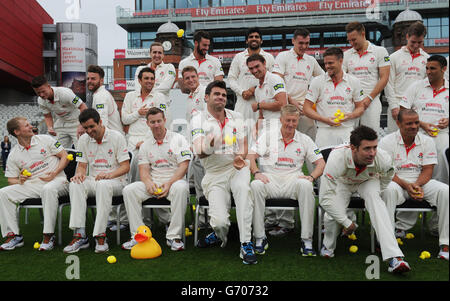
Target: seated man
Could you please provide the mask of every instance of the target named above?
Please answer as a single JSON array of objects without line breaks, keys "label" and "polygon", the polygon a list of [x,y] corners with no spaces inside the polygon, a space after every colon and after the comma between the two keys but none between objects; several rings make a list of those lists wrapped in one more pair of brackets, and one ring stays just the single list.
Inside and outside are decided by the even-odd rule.
[{"label": "seated man", "polygon": [[185,230],[185,215],[189,191],[189,187],[185,178],[192,155],[189,144],[183,136],[169,130],[165,127],[166,119],[163,111],[157,108],[150,108],[147,114],[147,123],[152,133],[141,146],[139,150],[138,159],[140,177],[141,181],[135,182],[128,185],[124,188],[123,193],[124,201],[130,224],[130,230],[132,237],[129,241],[123,244],[121,248],[129,250],[138,243],[133,238],[139,226],[144,225],[142,217],[142,203],[147,199],[156,197],[161,198],[167,198],[171,204],[171,213],[170,222],[166,234],[167,244],[172,250],[177,251],[184,249],[184,244],[181,239]]},{"label": "seated man", "polygon": [[246,130],[240,113],[225,108],[227,98],[226,85],[224,81],[213,81],[206,87],[205,96],[207,104],[206,109],[193,117],[191,121],[191,129],[194,153],[199,156],[205,169],[205,175],[202,181],[202,186],[204,194],[209,203],[209,210],[210,224],[213,230],[207,237],[196,242],[198,247],[208,247],[221,243],[222,248],[226,246],[228,232],[230,225],[229,212],[231,205],[231,192],[233,195],[236,206],[236,217],[238,225],[241,245],[240,257],[246,265],[257,263],[251,238],[251,233],[253,210],[253,201],[250,186],[250,173],[248,164],[244,160],[247,154],[247,143]]},{"label": "seated man", "polygon": [[68,163],[67,153],[59,142],[47,135],[35,135],[29,122],[23,117],[17,117],[8,121],[7,126],[9,134],[17,138],[18,143],[12,150],[8,158],[5,175],[8,179],[9,186],[0,189],[0,223],[3,237],[8,239],[0,246],[0,250],[11,250],[24,245],[23,238],[19,233],[19,227],[16,214],[16,206],[28,198],[41,198],[43,207],[44,222],[43,239],[39,250],[53,250],[55,238],[54,230],[57,217],[58,201],[58,196],[68,195],[68,182],[64,170]]},{"label": "seated man", "polygon": [[399,130],[384,137],[380,142],[379,147],[387,152],[394,160],[394,165],[396,173],[392,181],[382,193],[382,197],[386,204],[390,217],[391,223],[395,228],[395,212],[396,206],[404,203],[408,197],[420,201],[424,200],[437,208],[437,212],[439,228],[439,241],[440,251],[438,257],[444,259],[449,260],[448,244],[449,228],[449,186],[436,180],[431,179],[434,167],[437,163],[436,148],[432,138],[419,132],[420,125],[419,116],[413,109],[406,109],[399,112],[396,122]]},{"label": "seated man", "polygon": [[346,212],[352,193],[358,192],[365,202],[365,207],[369,214],[372,225],[380,242],[381,251],[383,260],[389,260],[389,272],[401,273],[410,271],[409,264],[402,259],[404,256],[398,245],[392,224],[387,222],[389,215],[385,204],[381,198],[380,194],[388,185],[394,175],[394,169],[389,156],[384,150],[377,150],[377,134],[372,128],[361,126],[351,132],[350,145],[336,148],[330,153],[321,181],[319,197],[319,204],[326,212],[324,221],[325,231],[321,256],[326,257],[333,257],[337,238],[340,232],[340,226],[344,227],[343,235],[351,235],[358,226],[347,217]]},{"label": "seated man", "polygon": [[[76,172],[69,185],[69,192],[71,207],[69,228],[74,230],[74,236],[69,245],[64,248],[64,253],[74,253],[89,247],[89,242],[85,232],[87,197],[95,196],[97,210],[93,233],[96,242],[95,253],[102,253],[109,250],[105,234],[113,196],[118,196],[122,194],[122,190],[126,183],[126,175],[129,170],[129,158],[125,137],[120,133],[103,126],[99,113],[94,109],[87,109],[79,115],[79,121],[87,133],[79,138],[77,158],[78,165]],[[86,173],[89,168],[89,174]]]},{"label": "seated man", "polygon": [[[299,111],[293,104],[288,104],[281,109],[281,129],[276,131],[264,132],[253,146],[248,156],[251,163],[250,169],[255,178],[251,183],[254,200],[253,233],[256,241],[254,250],[258,254],[264,254],[268,246],[264,225],[265,198],[287,198],[298,199],[302,226],[301,237],[301,253],[305,256],[316,256],[312,246],[312,240],[314,228],[315,201],[313,187],[313,181],[322,175],[325,163],[319,150],[312,139],[296,130],[300,115]],[[314,163],[315,168],[310,175],[305,176],[301,170],[306,159]],[[255,163],[259,157],[260,168]]]}]

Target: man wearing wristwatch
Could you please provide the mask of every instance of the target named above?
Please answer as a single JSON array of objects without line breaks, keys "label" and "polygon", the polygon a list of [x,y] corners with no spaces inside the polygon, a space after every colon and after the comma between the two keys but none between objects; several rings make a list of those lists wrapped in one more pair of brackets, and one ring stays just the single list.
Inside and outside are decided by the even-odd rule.
[{"label": "man wearing wristwatch", "polygon": [[[265,200],[269,198],[286,198],[297,199],[299,203],[301,224],[301,252],[303,256],[316,256],[312,244],[315,204],[313,185],[314,180],[321,176],[325,167],[325,162],[318,148],[310,137],[296,130],[299,121],[300,113],[296,106],[289,104],[281,108],[281,128],[278,130],[264,131],[249,151],[250,169],[255,178],[251,185],[254,201],[253,234],[256,241],[254,250],[258,254],[264,254],[268,247],[264,224]],[[315,166],[314,170],[307,176],[303,174],[302,169],[305,160],[312,162]],[[293,225],[283,225],[284,229],[293,226]],[[279,225],[286,221],[280,218]],[[259,158],[259,168],[255,161]]]}]

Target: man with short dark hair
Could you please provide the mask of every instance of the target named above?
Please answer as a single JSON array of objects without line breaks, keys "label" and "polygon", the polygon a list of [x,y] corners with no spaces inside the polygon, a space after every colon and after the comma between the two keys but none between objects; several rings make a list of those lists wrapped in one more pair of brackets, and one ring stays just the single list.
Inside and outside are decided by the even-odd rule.
[{"label": "man with short dark hair", "polygon": [[337,238],[340,233],[340,227],[343,227],[342,234],[347,235],[352,234],[358,226],[348,218],[346,212],[352,193],[358,192],[364,200],[366,209],[369,214],[371,223],[380,242],[382,256],[383,260],[389,260],[389,272],[403,273],[410,270],[408,263],[402,259],[404,256],[398,245],[392,224],[386,222],[389,218],[389,214],[385,204],[381,198],[380,194],[390,183],[395,173],[391,158],[385,151],[377,149],[378,141],[377,133],[371,128],[364,126],[360,126],[351,132],[350,145],[341,146],[334,149],[329,155],[321,181],[319,196],[319,204],[326,212],[324,220],[325,231],[321,255],[328,258],[333,257]]},{"label": "man with short dark hair", "polygon": [[220,244],[225,248],[230,222],[231,193],[233,195],[236,207],[236,217],[238,225],[241,246],[240,251],[240,256],[245,264],[253,264],[257,262],[251,237],[252,229],[253,200],[250,188],[250,178],[249,165],[245,160],[247,153],[247,141],[245,125],[241,113],[226,109],[226,84],[222,81],[214,81],[207,86],[205,93],[207,105],[206,110],[194,116],[191,122],[191,129],[194,153],[200,157],[205,170],[205,175],[202,182],[204,194],[209,203],[209,208],[208,212],[213,232],[196,243],[198,247],[208,247]]},{"label": "man with short dark hair", "polygon": [[230,88],[235,92],[237,99],[234,110],[241,113],[245,120],[249,120],[249,128],[252,127],[258,118],[258,114],[252,110],[251,104],[255,101],[254,93],[259,81],[250,72],[246,63],[246,59],[253,54],[260,54],[265,58],[266,68],[270,73],[272,71],[274,63],[274,57],[269,53],[263,50],[261,46],[263,42],[261,31],[257,28],[251,28],[247,30],[246,39],[247,49],[235,55],[231,63],[228,75]]},{"label": "man with short dark hair", "polygon": [[343,69],[344,71],[358,78],[364,91],[364,97],[362,100],[365,110],[359,121],[359,124],[369,126],[377,131],[380,127],[380,117],[382,109],[381,103],[379,96],[388,82],[390,70],[390,59],[387,50],[383,47],[375,45],[366,40],[364,25],[358,22],[352,22],[346,25],[347,38],[352,48],[344,52]]},{"label": "man with short dark hair", "polygon": [[189,187],[185,177],[192,155],[188,142],[182,135],[168,130],[165,126],[165,121],[164,112],[157,108],[151,108],[147,114],[147,123],[153,135],[145,141],[140,148],[138,156],[139,160],[140,181],[129,184],[123,190],[123,196],[130,224],[131,239],[122,245],[122,249],[130,249],[138,243],[133,238],[136,233],[138,227],[144,224],[142,218],[142,202],[152,197],[163,198],[167,198],[170,202],[171,206],[170,211],[170,222],[168,226],[166,235],[167,245],[174,251],[179,251],[184,249],[184,244],[182,240],[183,234],[185,230],[185,216]]},{"label": "man with short dark hair", "polygon": [[99,112],[103,125],[110,129],[115,130],[125,135],[122,123],[120,119],[120,114],[116,103],[113,97],[110,92],[106,89],[103,82],[104,78],[104,70],[100,66],[94,65],[89,65],[87,71],[87,89],[93,93],[93,98],[92,107]]},{"label": "man with short dark hair", "polygon": [[0,246],[0,250],[11,250],[24,245],[23,238],[20,234],[16,211],[17,205],[29,198],[41,198],[42,202],[44,219],[43,234],[43,240],[38,250],[45,251],[53,249],[55,241],[54,230],[57,218],[58,204],[58,196],[68,195],[68,182],[64,170],[68,163],[67,154],[61,144],[49,135],[35,135],[29,122],[23,117],[17,117],[8,121],[7,126],[9,134],[17,138],[18,144],[14,146],[8,158],[5,173],[9,185],[0,189],[0,224],[3,237],[7,237],[6,241]]},{"label": "man with short dark hair", "polygon": [[79,140],[76,159],[78,163],[76,172],[69,185],[69,192],[71,208],[69,226],[74,232],[73,240],[64,249],[64,253],[74,253],[89,247],[89,243],[85,229],[86,220],[87,198],[95,195],[97,210],[93,232],[96,242],[95,253],[106,253],[109,249],[107,241],[106,232],[108,217],[111,211],[112,200],[113,196],[121,195],[126,183],[126,175],[130,169],[128,152],[125,137],[117,131],[106,128],[103,124],[99,114],[95,109],[90,108],[82,112],[79,117],[79,121],[86,132]]},{"label": "man with short dark hair", "polygon": [[449,253],[448,249],[449,239],[449,186],[439,181],[431,179],[434,167],[438,163],[435,146],[432,138],[419,132],[420,122],[418,113],[411,109],[406,109],[399,112],[397,123],[399,130],[384,137],[380,142],[379,147],[387,152],[394,160],[394,165],[396,172],[392,181],[382,193],[382,197],[387,206],[392,226],[396,228],[395,215],[396,206],[403,204],[408,197],[419,201],[425,201],[437,209],[440,251],[438,257],[444,259],[449,260]]},{"label": "man with short dark hair", "polygon": [[247,58],[246,63],[250,72],[258,81],[258,85],[255,90],[255,101],[251,105],[253,111],[258,113],[258,121],[256,125],[256,129],[257,133],[262,130],[270,126],[277,126],[279,122],[281,106],[282,107],[287,104],[287,97],[284,80],[280,76],[268,71],[265,59],[261,54],[253,54]]},{"label": "man with short dark hair", "polygon": [[426,75],[426,62],[429,55],[422,49],[427,31],[426,28],[421,21],[417,21],[409,26],[406,35],[407,44],[390,55],[391,69],[389,75],[389,81],[385,88],[385,93],[389,106],[387,116],[387,132],[390,133],[397,130],[396,120],[400,107],[400,103],[403,97],[414,82],[420,80],[425,79]]},{"label": "man with short dark hair", "polygon": [[32,79],[31,85],[33,89],[38,96],[38,103],[40,108],[44,115],[44,119],[47,127],[48,135],[56,136],[58,141],[66,148],[71,148],[73,144],[76,146],[78,138],[83,132],[82,128],[78,121],[79,113],[87,108],[86,104],[70,89],[65,87],[52,87],[44,76],[38,76]]},{"label": "man with short dark hair", "polygon": [[288,103],[295,105],[299,109],[300,117],[297,130],[308,135],[311,139],[315,140],[317,129],[315,121],[304,115],[303,110],[303,105],[311,82],[314,77],[321,75],[325,73],[318,63],[316,59],[305,52],[309,49],[310,41],[310,32],[305,28],[300,28],[295,30],[292,40],[293,48],[279,53],[276,58],[273,72],[282,77],[285,80],[288,99]]},{"label": "man with short dark hair", "polygon": [[[202,31],[197,31],[194,35],[194,49],[193,53],[189,56],[180,61],[179,65],[178,70],[183,70],[187,66],[192,66],[196,68],[198,73],[200,84],[206,86],[211,82],[215,80],[223,80],[224,74],[222,66],[220,60],[208,54],[209,49],[211,41],[211,37],[208,32]],[[188,93],[186,88],[183,83],[181,72],[178,72],[178,84],[180,88],[183,92]]]},{"label": "man with short dark hair", "polygon": [[[336,145],[348,142],[350,136],[350,132],[354,129],[356,121],[363,113],[365,109],[362,100],[364,93],[361,87],[360,81],[355,77],[345,72],[342,67],[343,61],[343,53],[341,49],[336,47],[330,47],[324,53],[324,61],[326,73],[316,77],[312,81],[304,102],[303,110],[306,116],[317,121],[318,127],[315,142],[319,148],[323,147]],[[314,110],[313,104],[316,105]]]},{"label": "man with short dark hair", "polygon": [[172,64],[168,63],[164,63],[164,50],[162,44],[158,42],[153,42],[150,47],[150,54],[151,62],[144,66],[139,66],[136,70],[134,78],[135,84],[135,91],[141,92],[141,87],[138,76],[141,70],[146,67],[149,67],[153,69],[155,73],[155,79],[154,90],[164,94],[168,99],[169,93],[176,80],[176,72],[175,68]]}]

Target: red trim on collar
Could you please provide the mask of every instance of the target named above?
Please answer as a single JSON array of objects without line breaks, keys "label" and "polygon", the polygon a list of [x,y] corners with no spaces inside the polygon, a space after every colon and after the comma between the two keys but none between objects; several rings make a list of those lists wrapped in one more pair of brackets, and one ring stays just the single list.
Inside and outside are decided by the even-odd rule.
[{"label": "red trim on collar", "polygon": [[287,143],[283,140],[285,147],[286,150],[286,147],[294,141],[294,139],[293,139],[288,142]]},{"label": "red trim on collar", "polygon": [[206,58],[203,59],[199,60],[201,59],[197,59],[199,66],[202,65],[200,64],[206,61]]},{"label": "red trim on collar", "polygon": [[24,149],[28,151],[31,147],[31,143],[29,146],[25,146]]},{"label": "red trim on collar", "polygon": [[365,55],[368,54],[368,50],[365,51],[365,52],[361,54],[358,52],[358,54],[360,58]]},{"label": "red trim on collar", "polygon": [[303,56],[297,56],[297,61],[301,61],[299,60],[303,59]]},{"label": "red trim on collar", "polygon": [[366,170],[367,166],[361,167],[363,168],[357,168],[359,167],[355,166],[356,176],[358,176],[360,174],[365,170]]},{"label": "red trim on collar", "polygon": [[420,57],[421,54],[420,51],[418,53],[414,54],[410,52],[410,54],[413,61],[414,59]]},{"label": "red trim on collar", "polygon": [[433,89],[433,98],[434,98],[438,95],[446,90],[445,86],[443,87],[439,90],[437,91]]},{"label": "red trim on collar", "polygon": [[417,145],[414,143],[409,147],[405,145],[406,153],[408,157],[409,152]]},{"label": "red trim on collar", "polygon": [[333,81],[334,86],[335,90],[336,88],[339,84],[341,81],[342,83],[342,78],[340,81],[336,83],[336,82]]}]

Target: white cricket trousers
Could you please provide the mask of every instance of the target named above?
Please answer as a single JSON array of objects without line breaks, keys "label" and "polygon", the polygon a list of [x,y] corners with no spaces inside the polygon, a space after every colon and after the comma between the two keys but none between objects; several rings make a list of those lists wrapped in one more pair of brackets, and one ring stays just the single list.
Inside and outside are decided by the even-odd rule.
[{"label": "white cricket trousers", "polygon": [[57,135],[56,139],[60,142],[65,149],[69,149],[73,148],[72,143],[73,145],[76,150],[78,140],[77,133],[77,129],[79,125],[79,124],[78,120],[77,122],[55,122],[54,129],[54,130],[57,134]]},{"label": "white cricket trousers", "polygon": [[287,176],[281,176],[264,173],[269,179],[269,183],[265,184],[259,180],[255,180],[251,182],[251,187],[254,201],[253,224],[253,230],[254,238],[261,239],[266,237],[264,224],[265,200],[269,198],[288,198],[298,200],[300,212],[301,228],[301,239],[312,239],[314,228],[314,219],[315,203],[313,187],[312,183],[306,179],[302,179],[298,178],[298,174]]},{"label": "white cricket trousers", "polygon": [[354,127],[348,127],[339,126],[335,127],[318,127],[317,131],[315,143],[319,148],[339,145],[344,143],[348,143],[350,140],[350,134]]},{"label": "white cricket trousers", "polygon": [[236,206],[236,217],[239,230],[240,242],[242,243],[251,241],[252,228],[253,206],[254,206],[250,187],[250,173],[248,160],[246,160],[248,165],[238,171],[233,167],[224,170],[219,173],[208,173],[207,169],[202,182],[204,194],[209,203],[209,209],[208,214],[210,218],[210,224],[217,236],[223,242],[222,247],[226,245],[228,232],[230,224],[229,213],[231,206],[231,192]]},{"label": "white cricket trousers", "polygon": [[[449,186],[436,180],[430,180],[428,183],[422,186],[424,193],[424,201],[428,202],[431,206],[435,206],[437,209],[439,236],[439,245],[449,245]],[[395,226],[395,212],[396,206],[403,204],[409,196],[407,192],[401,188],[401,186],[394,182],[391,182],[388,186],[382,193],[382,197],[386,204],[389,214],[390,220],[393,226]]]},{"label": "white cricket trousers", "polygon": [[324,221],[325,231],[323,244],[329,251],[334,251],[336,247],[336,241],[338,236],[341,232],[340,225],[343,225],[348,219],[346,212],[350,201],[351,193],[358,192],[365,202],[365,207],[369,214],[372,227],[375,229],[380,244],[383,261],[393,257],[402,257],[404,256],[398,245],[398,243],[395,237],[393,225],[387,221],[389,220],[389,214],[385,204],[380,195],[380,182],[376,179],[372,179],[357,185],[348,185],[338,182],[334,196],[324,204],[321,199],[320,204],[325,211],[329,213],[329,204],[333,202],[332,209],[335,211],[334,218],[325,213]]},{"label": "white cricket trousers", "polygon": [[369,106],[364,112],[361,116],[359,121],[359,125],[363,125],[371,128],[377,132],[379,132],[378,131],[380,127],[380,118],[382,110],[382,105],[378,95],[370,104]]},{"label": "white cricket trousers", "polygon": [[389,104],[387,111],[387,129],[386,133],[389,134],[394,132],[398,130],[398,126],[397,126],[396,122],[392,116],[392,109],[393,109],[391,104]]},{"label": "white cricket trousers", "polygon": [[43,233],[54,233],[57,216],[58,206],[58,197],[63,196],[68,194],[68,182],[66,176],[63,174],[59,175],[50,182],[45,182],[39,179],[28,180],[22,185],[18,184],[7,186],[1,189],[0,190],[0,223],[3,237],[7,236],[7,233],[12,232],[15,234],[20,234],[19,230],[19,226],[16,214],[17,204],[22,203],[25,199],[32,198],[41,198],[43,207],[44,222]]},{"label": "white cricket trousers", "polygon": [[127,182],[119,179],[108,179],[96,181],[93,176],[88,176],[83,183],[79,184],[72,182],[69,185],[69,192],[71,207],[69,228],[73,230],[85,227],[86,220],[87,200],[88,197],[95,197],[96,201],[96,216],[93,233],[94,237],[100,234],[106,233],[108,219],[112,206],[112,200],[113,196],[118,196],[122,195],[122,190]]},{"label": "white cricket trousers", "polygon": [[[166,238],[171,240],[176,239],[181,239],[185,230],[185,215],[187,203],[187,199],[189,194],[189,186],[186,180],[179,180],[174,182],[170,188],[167,198],[170,202],[170,213],[171,211],[170,223],[166,234]],[[142,203],[148,199],[154,198],[154,195],[149,194],[146,189],[144,182],[139,181],[128,185],[123,190],[123,197],[130,224],[130,230],[132,237],[135,235],[138,227],[144,224],[142,216]]]}]

